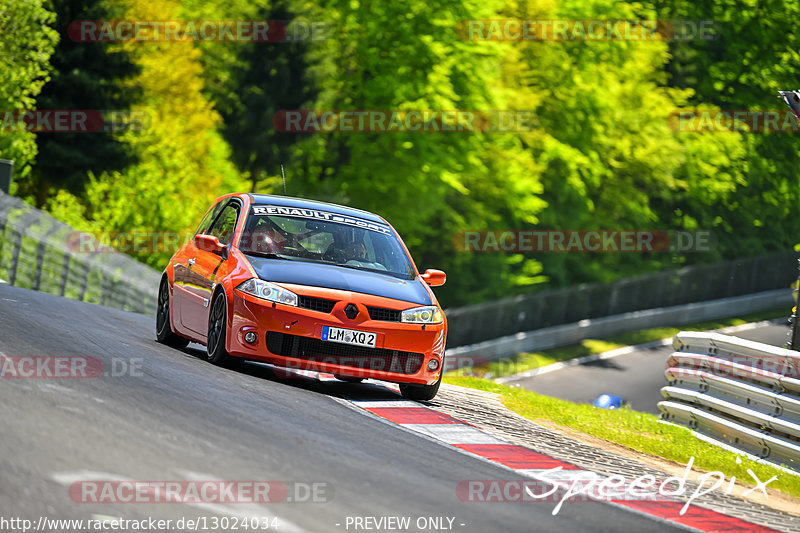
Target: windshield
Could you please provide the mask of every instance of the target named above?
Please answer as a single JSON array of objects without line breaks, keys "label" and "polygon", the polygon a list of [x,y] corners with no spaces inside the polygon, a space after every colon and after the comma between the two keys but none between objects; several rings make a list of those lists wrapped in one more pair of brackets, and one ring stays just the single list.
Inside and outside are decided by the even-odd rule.
[{"label": "windshield", "polygon": [[246,254],[271,257],[277,259],[319,262],[390,275],[406,279],[413,279],[415,275],[410,261],[401,244],[387,225],[315,210],[265,206],[258,206],[252,208],[239,243],[239,249]]}]

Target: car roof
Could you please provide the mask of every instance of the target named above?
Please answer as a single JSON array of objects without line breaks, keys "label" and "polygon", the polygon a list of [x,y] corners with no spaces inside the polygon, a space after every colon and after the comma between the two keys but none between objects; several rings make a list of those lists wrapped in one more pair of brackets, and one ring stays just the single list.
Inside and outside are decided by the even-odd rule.
[{"label": "car roof", "polygon": [[303,209],[315,209],[338,214],[367,220],[384,224],[389,224],[381,217],[373,213],[366,211],[341,205],[317,201],[298,198],[274,195],[260,194],[250,194],[251,202],[254,205],[270,205]]}]

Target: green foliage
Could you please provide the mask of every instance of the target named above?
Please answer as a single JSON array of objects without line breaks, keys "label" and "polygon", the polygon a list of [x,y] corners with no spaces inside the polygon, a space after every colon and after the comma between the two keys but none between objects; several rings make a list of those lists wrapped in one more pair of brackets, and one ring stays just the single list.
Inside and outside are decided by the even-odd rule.
[{"label": "green foliage", "polygon": [[[538,160],[545,168],[542,178],[545,185],[544,197],[549,207],[542,214],[543,229],[719,230],[715,214],[718,205],[732,201],[743,182],[741,165],[745,150],[739,134],[689,135],[671,130],[667,119],[672,112],[685,106],[692,91],[666,87],[665,69],[670,59],[665,41],[606,41],[526,43],[525,56],[530,69],[538,72],[533,85],[547,96],[538,110],[543,128],[550,135],[534,148]],[[591,280],[609,281],[620,276],[677,266],[692,258],[667,254],[593,254],[590,261],[582,254],[551,254],[543,259],[545,271],[556,286]],[[552,18],[656,19],[656,12],[638,5],[599,0],[589,3],[573,0],[563,0]],[[704,259],[718,257],[712,253]]]},{"label": "green foliage", "polygon": [[[134,153],[141,154],[139,162],[119,172],[104,173],[90,180],[86,188],[92,228],[98,230],[178,233],[182,236],[193,229],[214,198],[226,192],[242,189],[244,184],[240,174],[230,161],[230,149],[219,133],[221,119],[203,93],[202,67],[200,61],[201,51],[189,43],[131,43],[124,45],[142,72],[133,81],[144,93],[144,103],[131,108],[152,118],[151,126],[143,131],[129,131],[119,137]],[[135,0],[130,2],[126,16],[131,19],[156,20],[173,20],[179,18],[180,4],[171,0]],[[174,250],[157,253],[138,254],[138,258],[157,268],[162,268]]]},{"label": "green foliage", "polygon": [[[796,22],[800,9],[800,3],[784,0],[769,0],[761,2],[740,2],[732,0],[652,0],[660,18],[712,21],[715,39],[674,40],[670,44],[671,60],[666,68],[671,86],[693,89],[690,105],[714,105],[724,110],[785,111],[789,110],[777,97],[778,90],[800,89],[800,35]],[[722,177],[737,182],[737,195],[727,194],[724,201],[708,204],[704,190],[698,187],[686,195],[680,212],[676,212],[673,220],[690,212],[699,224],[712,224],[719,232],[721,254],[731,257],[787,248],[797,242],[796,212],[800,204],[800,178],[797,170],[800,160],[796,135],[790,132],[740,134],[739,165],[722,162]],[[706,156],[696,175],[701,184],[712,185],[718,176],[719,162],[698,151],[698,158]]]},{"label": "green foliage", "polygon": [[[245,42],[241,43],[209,42],[200,43],[201,58],[204,68],[205,91],[223,118],[222,133],[231,147],[233,161],[241,171],[249,174],[251,190],[276,182],[269,177],[279,175],[280,164],[288,160],[290,147],[303,135],[277,132],[273,125],[273,118],[278,110],[306,108],[312,102],[315,88],[307,79],[305,58],[309,43],[303,40],[288,40],[281,42]],[[308,26],[308,20],[299,16],[288,2],[240,1],[219,6],[206,2],[191,1],[183,4],[187,16],[195,16],[199,13],[208,13],[210,18],[281,21],[289,37],[294,35],[294,25],[299,23]]]},{"label": "green foliage", "polygon": [[[35,105],[35,99],[48,79],[51,68],[49,62],[59,35],[48,25],[53,23],[55,16],[43,6],[43,0],[4,0],[0,5],[0,74],[0,112],[32,110]],[[27,179],[37,151],[34,133],[27,131],[16,131],[0,127],[0,158],[15,161],[15,182]]]},{"label": "green foliage", "polygon": [[[513,284],[515,271],[527,267],[526,273],[536,272],[539,262],[490,254],[478,256],[456,252],[452,240],[457,230],[513,227],[534,223],[545,204],[538,195],[542,192],[537,165],[524,143],[538,133],[468,131],[453,133],[409,132],[339,132],[320,133],[295,145],[290,174],[290,193],[339,202],[376,212],[392,222],[405,239],[420,268],[447,268],[451,282],[438,291],[444,300],[455,303],[496,297]],[[456,5],[440,1],[370,4],[350,0],[322,2],[317,15],[329,22],[331,38],[315,44],[309,53],[310,70],[320,93],[312,108],[319,110],[469,110],[485,111],[529,108],[534,98],[514,75],[520,72],[513,43],[489,47],[482,43],[459,39],[455,29],[462,19],[498,17],[499,2],[462,2]]]},{"label": "green foliage", "polygon": [[[115,19],[122,12],[105,0],[49,0],[57,14],[54,26],[61,38],[51,59],[53,74],[37,99],[36,105],[39,110],[92,110],[125,112],[137,97],[137,87],[123,83],[136,74],[137,69],[126,53],[107,43],[82,43],[73,41],[66,32],[70,23],[79,20]],[[63,188],[77,194],[81,194],[87,173],[120,170],[135,161],[136,156],[108,130],[89,133],[45,132],[38,134],[37,142],[39,153],[31,180],[20,184],[24,191],[35,196],[37,206],[41,207],[46,203],[51,192]]]},{"label": "green foliage", "polygon": [[[403,236],[420,268],[443,268],[449,283],[436,291],[445,306],[461,305],[541,288],[599,281],[689,264],[783,249],[797,242],[793,213],[798,208],[797,145],[790,133],[687,133],[673,130],[668,119],[676,111],[691,109],[783,109],[775,91],[797,88],[800,43],[793,19],[800,7],[785,0],[740,3],[732,0],[588,0],[412,0],[402,3],[349,0],[185,0],[93,0],[86,8],[70,0],[53,0],[59,21],[48,19],[45,11],[14,0],[0,11],[31,9],[28,21],[43,20],[60,28],[71,19],[111,17],[152,20],[304,20],[323,25],[322,39],[276,43],[233,42],[86,44],[63,42],[52,62],[54,81],[38,105],[98,109],[115,105],[150,116],[151,128],[79,141],[51,135],[39,143],[53,148],[37,160],[43,181],[22,180],[24,196],[41,200],[57,216],[85,229],[183,232],[192,229],[214,196],[236,190],[282,193],[278,163],[286,165],[289,195],[332,201],[377,212],[391,222]],[[708,253],[566,253],[518,254],[458,252],[452,239],[463,230],[708,230],[716,236],[716,247]],[[274,127],[273,119],[280,110],[348,110],[523,111],[536,113],[531,127],[524,131],[283,133]],[[717,39],[562,41],[473,41],[458,33],[465,19],[713,19]],[[23,46],[23,32],[0,43],[39,58],[16,79],[0,81],[0,96],[19,106],[42,86],[48,29],[39,23],[41,35]],[[31,160],[31,134],[0,137],[4,153],[13,144],[23,160]],[[170,253],[136,256],[157,267]]]},{"label": "green foliage", "polygon": [[[61,189],[48,203],[49,210],[80,229],[99,232],[166,233],[167,243],[173,234],[182,238],[192,230],[213,199],[226,192],[243,189],[245,183],[231,161],[231,152],[218,130],[222,120],[205,96],[199,49],[190,43],[129,42],[115,45],[111,52],[130,57],[139,73],[127,83],[141,92],[141,102],[131,106],[131,111],[146,118],[141,129],[132,129],[115,135],[114,140],[137,157],[137,162],[129,164],[120,170],[107,170],[101,173],[88,172],[83,183],[84,191],[79,197]],[[174,20],[179,18],[181,6],[171,0],[149,1],[130,1],[124,16],[129,19],[156,20]],[[146,248],[135,253],[134,257],[156,268],[162,268],[175,249],[157,250]]]}]

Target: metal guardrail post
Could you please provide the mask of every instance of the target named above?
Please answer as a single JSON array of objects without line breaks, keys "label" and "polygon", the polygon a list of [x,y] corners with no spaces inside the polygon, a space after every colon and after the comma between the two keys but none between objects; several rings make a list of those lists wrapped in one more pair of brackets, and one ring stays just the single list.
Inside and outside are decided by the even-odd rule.
[{"label": "metal guardrail post", "polygon": [[10,191],[10,187],[12,180],[13,172],[13,168],[14,162],[10,160],[0,159],[0,191],[1,191],[9,195]]},{"label": "metal guardrail post", "polygon": [[70,258],[70,254],[67,250],[64,255],[63,264],[62,262],[61,278],[59,286],[59,296],[65,296],[66,288],[69,272]]},{"label": "metal guardrail post", "polygon": [[16,237],[13,250],[11,259],[11,263],[9,271],[9,279],[8,281],[11,286],[15,285],[18,264],[21,245],[22,245],[22,235],[15,232]]},{"label": "metal guardrail post", "polygon": [[[791,336],[788,348],[796,351],[800,349],[800,327],[798,318],[798,314],[800,311],[800,274],[798,277],[798,287],[795,300],[795,309],[791,316],[792,324]],[[798,260],[798,265],[800,269],[800,260]]]},{"label": "metal guardrail post", "polygon": [[41,282],[42,272],[44,265],[44,258],[47,248],[48,238],[54,233],[58,231],[58,227],[54,226],[47,231],[41,238],[40,242],[38,243],[37,250],[36,264],[32,289],[35,290],[39,290]]}]

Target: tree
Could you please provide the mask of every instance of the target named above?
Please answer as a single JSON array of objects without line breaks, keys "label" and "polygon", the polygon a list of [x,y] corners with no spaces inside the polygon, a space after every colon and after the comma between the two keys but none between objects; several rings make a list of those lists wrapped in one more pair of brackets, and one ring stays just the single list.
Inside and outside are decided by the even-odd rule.
[{"label": "tree", "polygon": [[[650,0],[660,18],[706,21],[713,31],[711,40],[697,34],[691,39],[678,39],[670,42],[671,59],[666,67],[670,85],[680,88],[693,88],[690,105],[711,106],[732,111],[751,110],[757,112],[788,110],[777,98],[777,90],[800,89],[800,31],[797,27],[800,5],[793,1],[778,0],[744,3],[731,0]],[[738,166],[740,174],[738,192],[711,210],[702,189],[686,196],[682,208],[675,218],[690,213],[702,223],[719,227],[720,247],[729,258],[783,249],[797,242],[796,214],[800,204],[800,151],[795,132],[771,132],[735,133],[744,147],[744,156]],[[719,134],[704,134],[715,137]]]},{"label": "tree", "polygon": [[[58,40],[58,34],[50,28],[56,16],[43,6],[42,0],[6,0],[0,6],[0,89],[0,114],[31,110],[34,106],[36,97],[48,79],[50,68],[48,61]],[[35,133],[12,127],[1,126],[0,131],[0,158],[9,159],[15,162],[16,183],[27,181],[37,152]]]},{"label": "tree", "polygon": [[[448,271],[450,282],[437,292],[448,305],[499,297],[508,291],[517,272],[526,271],[527,283],[541,281],[535,274],[538,262],[494,253],[478,256],[457,251],[452,241],[455,234],[464,229],[507,228],[534,223],[541,208],[539,170],[524,146],[538,132],[484,131],[477,128],[459,132],[411,131],[340,131],[317,133],[292,147],[292,190],[309,197],[343,203],[379,213],[393,223],[402,234],[421,268],[440,267]],[[530,109],[532,95],[519,83],[517,50],[507,42],[493,47],[460,38],[456,31],[462,19],[496,18],[501,2],[469,2],[416,1],[408,3],[371,3],[331,0],[321,3],[317,16],[329,22],[331,38],[313,44],[308,55],[312,80],[319,92],[312,108],[318,110],[346,110],[491,111],[511,109]]]},{"label": "tree", "polygon": [[[44,87],[36,102],[37,108],[43,110],[65,110],[126,111],[137,98],[138,88],[124,82],[136,75],[137,69],[125,51],[108,43],[93,42],[89,43],[75,42],[68,36],[67,29],[70,23],[77,20],[115,19],[121,12],[105,0],[49,0],[56,14],[55,27],[61,37],[51,60],[53,71],[52,77]],[[89,172],[96,173],[123,169],[135,160],[134,155],[109,130],[89,133],[40,133],[37,139],[39,154],[31,180],[23,188],[26,193],[35,195],[36,206],[42,207],[47,201],[52,189],[64,188],[77,195],[82,193]]]},{"label": "tree", "polygon": [[[278,175],[280,163],[288,162],[289,150],[303,135],[277,132],[273,126],[273,117],[281,110],[299,109],[313,100],[316,87],[307,79],[305,58],[312,34],[304,35],[303,30],[308,29],[308,21],[294,13],[295,6],[285,0],[271,3],[263,0],[258,2],[232,3],[222,6],[207,3],[189,2],[185,10],[195,13],[213,10],[216,17],[278,21],[274,26],[282,26],[288,32],[280,42],[245,42],[241,43],[211,42],[201,43],[206,92],[223,118],[222,134],[231,146],[233,160],[241,171],[249,174],[251,191],[256,191],[260,185],[269,187],[268,177]],[[302,39],[292,39],[296,36],[306,37]]]},{"label": "tree", "polygon": [[[108,171],[92,176],[87,186],[84,214],[87,219],[85,228],[101,231],[154,232],[163,237],[179,236],[181,245],[187,232],[192,231],[213,199],[222,194],[243,189],[246,184],[230,160],[230,149],[220,134],[221,118],[203,93],[204,81],[199,49],[191,42],[131,42],[120,45],[132,59],[141,72],[128,82],[142,91],[142,101],[131,108],[133,112],[149,117],[149,126],[141,129],[132,129],[118,135],[116,139],[137,156],[138,162],[118,171]],[[131,0],[124,14],[125,18],[135,20],[180,20],[181,5],[172,0]],[[134,257],[160,269],[174,251],[174,248],[141,251]],[[60,201],[67,202],[62,194]]]},{"label": "tree", "polygon": [[[667,41],[659,40],[581,40],[520,43],[530,73],[531,88],[542,96],[537,112],[546,135],[530,146],[537,162],[542,166],[543,198],[549,206],[542,212],[540,229],[718,230],[711,212],[733,200],[743,182],[741,164],[745,151],[738,133],[692,136],[672,130],[668,120],[673,112],[685,109],[692,90],[668,87],[664,70],[670,58]],[[703,256],[674,253],[649,254],[615,253],[550,253],[540,258],[553,285],[565,285],[589,281],[608,281],[623,276],[680,265]],[[574,0],[565,0],[553,11],[516,12],[516,16],[545,19],[656,20],[656,12],[640,5],[602,0],[590,3]],[[719,257],[719,250],[702,257],[706,260]],[[687,204],[689,198],[699,201]]]}]

